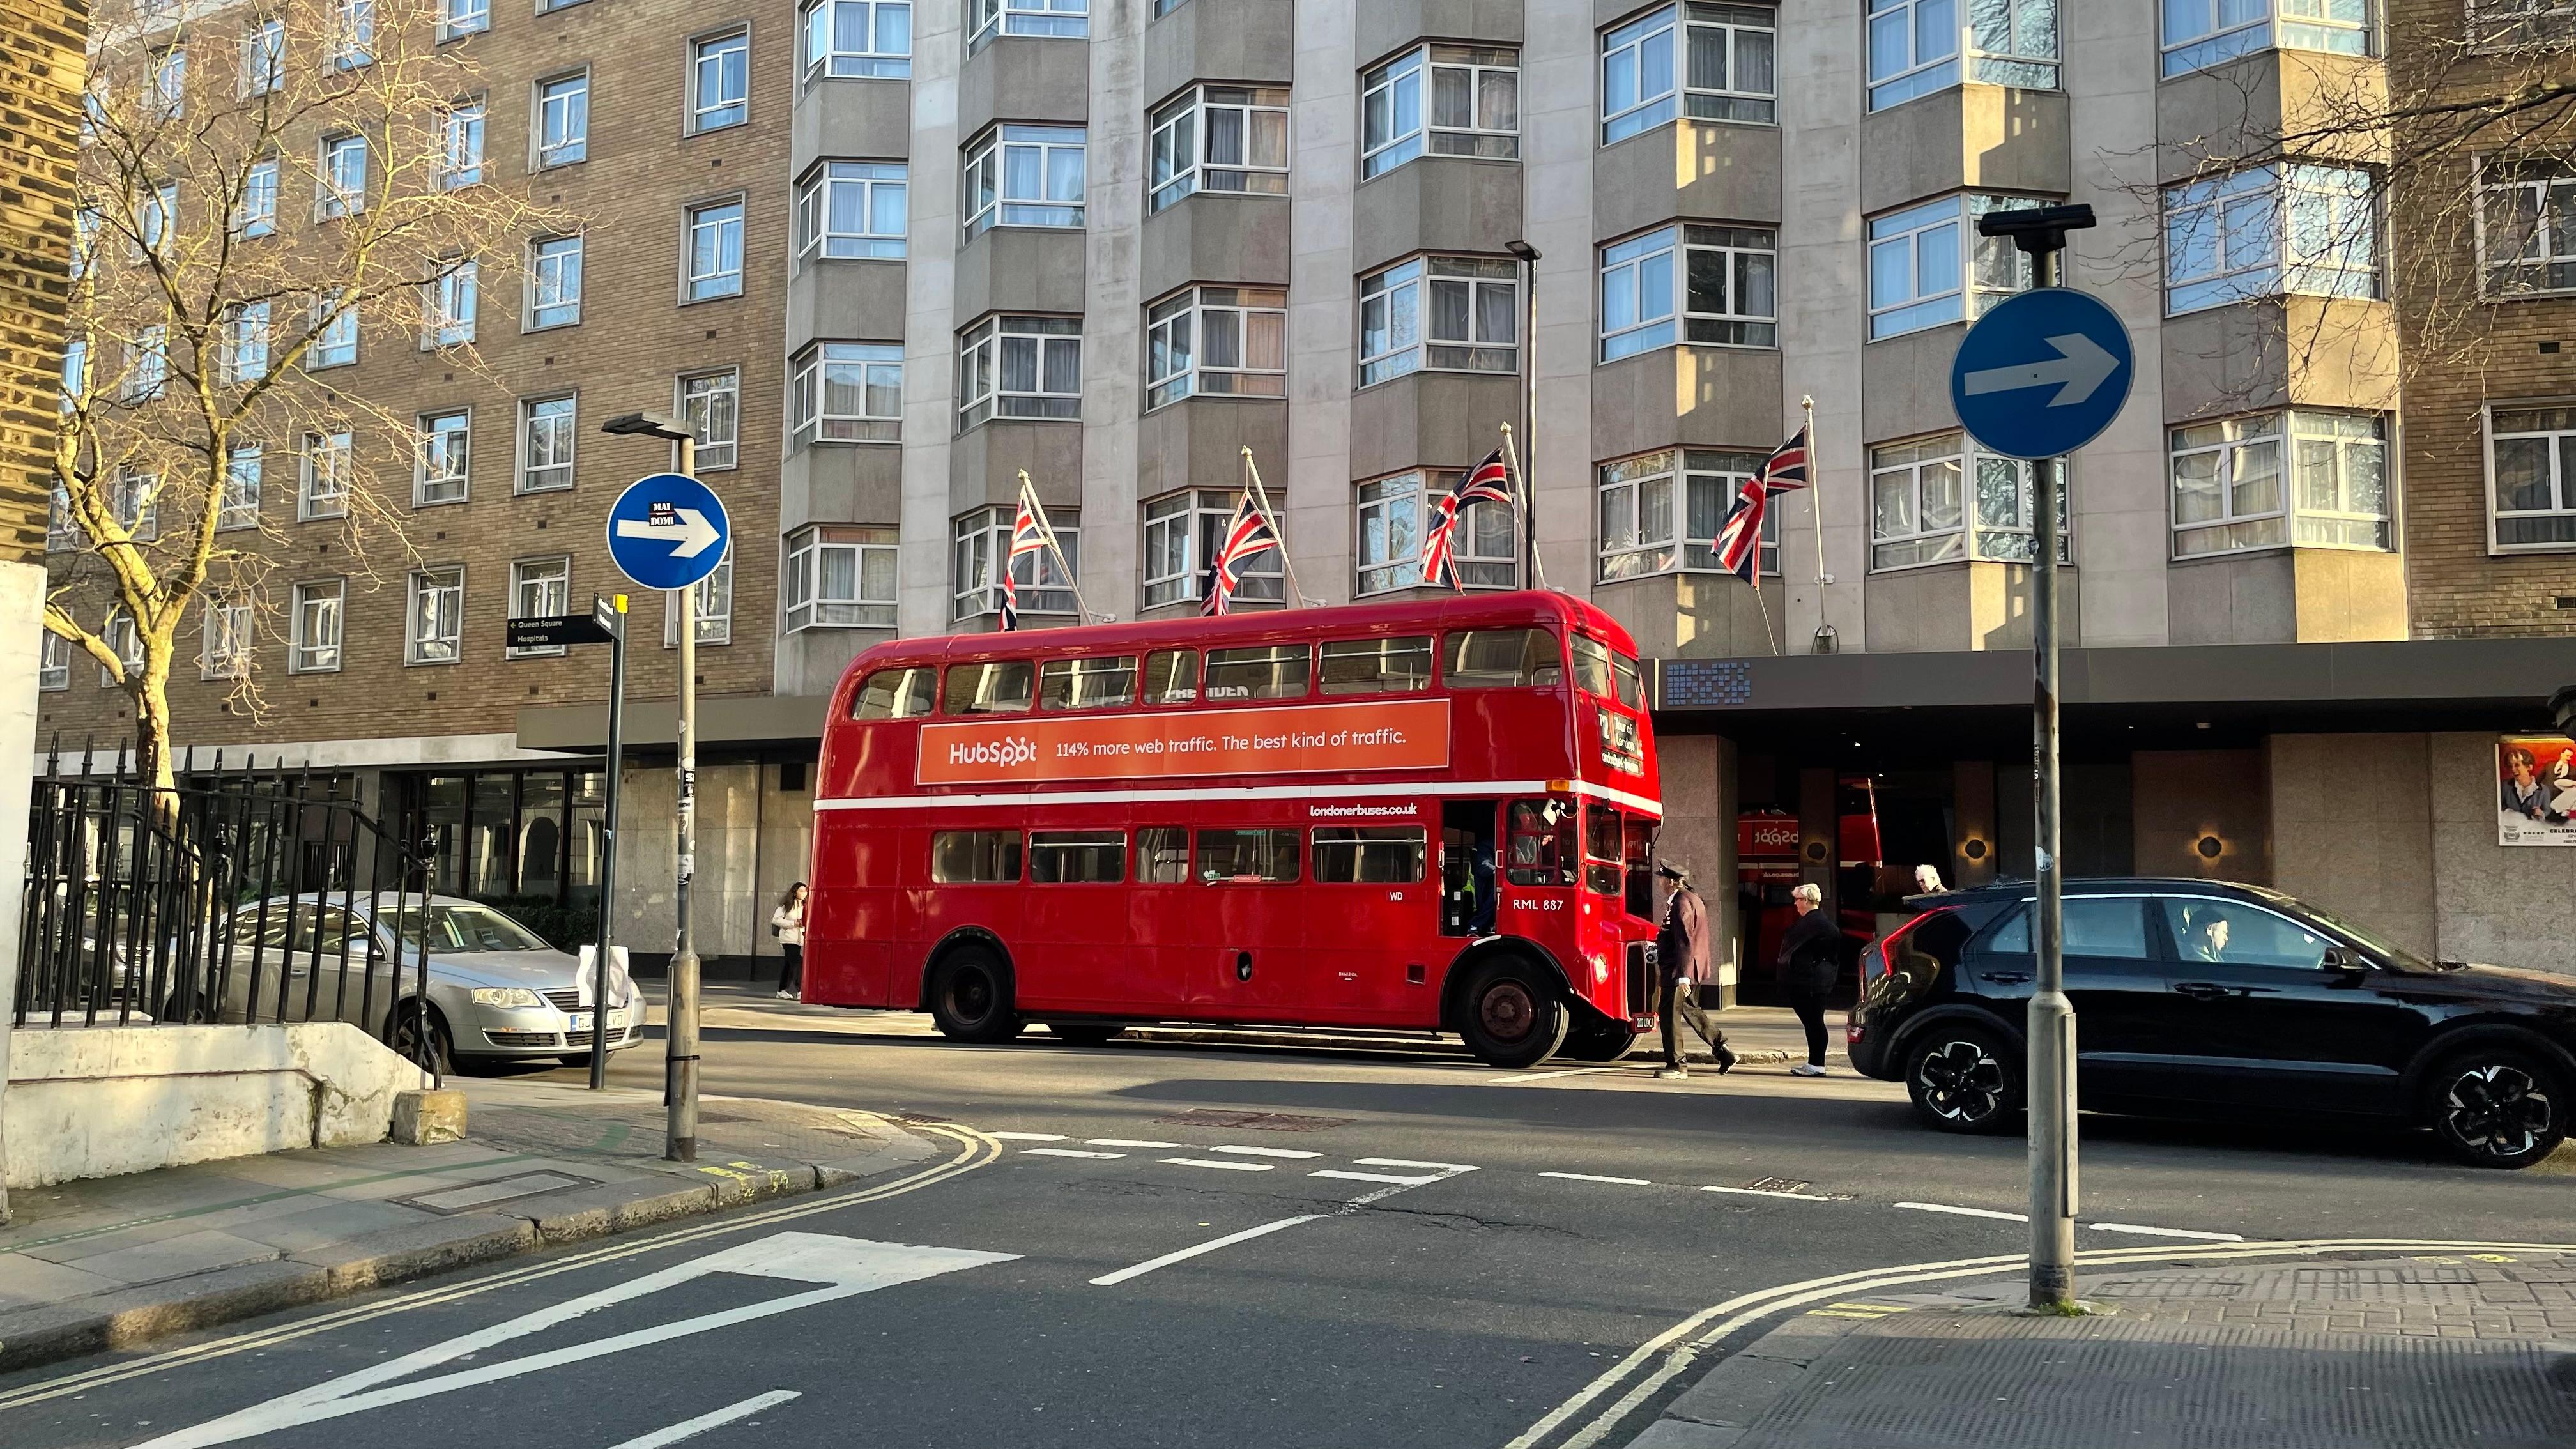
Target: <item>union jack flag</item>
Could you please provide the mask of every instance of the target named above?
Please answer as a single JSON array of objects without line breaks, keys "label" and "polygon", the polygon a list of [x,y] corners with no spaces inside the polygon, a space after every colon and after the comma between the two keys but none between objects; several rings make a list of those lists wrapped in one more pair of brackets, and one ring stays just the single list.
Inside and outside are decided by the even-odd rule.
[{"label": "union jack flag", "polygon": [[1438,500],[1429,526],[1425,531],[1422,553],[1422,577],[1427,584],[1445,584],[1463,592],[1463,583],[1455,567],[1455,537],[1466,506],[1479,502],[1495,502],[1510,508],[1514,503],[1510,474],[1500,447],[1457,482],[1451,492]]},{"label": "union jack flag", "polygon": [[[1040,556],[1048,546],[1047,533],[1040,520],[1042,510],[1029,487],[1023,485],[1009,547],[1002,566],[1003,595],[1000,615],[1002,631],[1015,631],[1019,626],[1015,567],[1020,556]],[[1039,565],[1032,564],[1032,583],[1036,581]]]},{"label": "union jack flag", "polygon": [[1213,617],[1229,614],[1233,597],[1242,584],[1245,569],[1251,559],[1267,551],[1281,548],[1281,543],[1266,514],[1256,505],[1249,491],[1243,492],[1211,565],[1203,612]]},{"label": "union jack flag", "polygon": [[1761,535],[1770,497],[1808,485],[1808,431],[1804,426],[1770,454],[1763,464],[1740,486],[1716,538],[1715,550],[1719,566],[1758,588]]}]

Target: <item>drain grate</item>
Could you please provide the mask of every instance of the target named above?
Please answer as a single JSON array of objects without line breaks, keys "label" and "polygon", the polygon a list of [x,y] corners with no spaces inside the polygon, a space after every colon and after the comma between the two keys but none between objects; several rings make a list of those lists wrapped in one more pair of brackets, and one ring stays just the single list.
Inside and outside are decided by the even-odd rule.
[{"label": "drain grate", "polygon": [[1301,1115],[1272,1112],[1193,1109],[1186,1112],[1154,1119],[1159,1124],[1288,1132],[1311,1132],[1349,1124],[1357,1119]]},{"label": "drain grate", "polygon": [[1747,1185],[1754,1190],[1781,1192],[1805,1192],[1813,1185],[1809,1180],[1780,1177],[1766,1177]]}]

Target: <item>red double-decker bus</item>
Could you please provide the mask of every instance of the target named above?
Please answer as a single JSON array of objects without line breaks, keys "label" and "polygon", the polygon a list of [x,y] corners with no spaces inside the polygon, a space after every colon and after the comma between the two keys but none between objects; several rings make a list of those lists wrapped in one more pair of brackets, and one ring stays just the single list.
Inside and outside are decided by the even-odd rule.
[{"label": "red double-decker bus", "polygon": [[890,642],[855,659],[831,701],[819,768],[803,995],[818,1004],[926,1009],[951,1039],[1006,1041],[1037,1019],[1071,1042],[1103,1042],[1131,1023],[1175,1021],[1456,1031],[1484,1061],[1519,1068],[1557,1053],[1612,1060],[1653,1023],[1651,854],[1661,812],[1655,754],[1633,644],[1611,617],[1565,594],[1528,593]]}]

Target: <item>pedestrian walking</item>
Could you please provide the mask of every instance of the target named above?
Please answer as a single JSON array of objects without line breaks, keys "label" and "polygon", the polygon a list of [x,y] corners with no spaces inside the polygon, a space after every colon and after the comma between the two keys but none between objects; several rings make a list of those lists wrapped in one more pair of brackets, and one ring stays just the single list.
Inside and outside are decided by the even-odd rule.
[{"label": "pedestrian walking", "polygon": [[770,924],[772,932],[781,944],[782,965],[777,997],[795,1001],[801,997],[801,951],[805,928],[808,891],[806,883],[799,881],[786,892],[773,912]]},{"label": "pedestrian walking", "polygon": [[1659,1007],[1665,1062],[1657,1077],[1680,1080],[1688,1075],[1681,1031],[1685,1012],[1691,1013],[1693,1027],[1710,1042],[1719,1074],[1727,1072],[1737,1060],[1725,1044],[1723,1035],[1696,1006],[1696,987],[1709,977],[1710,950],[1706,908],[1682,867],[1666,862],[1657,868],[1668,883],[1666,907],[1656,943],[1661,987]]},{"label": "pedestrian walking", "polygon": [[1792,891],[1792,905],[1798,917],[1784,934],[1776,959],[1780,980],[1805,1031],[1809,1060],[1790,1069],[1795,1076],[1824,1076],[1827,1038],[1824,1017],[1826,995],[1831,991],[1840,968],[1840,931],[1821,909],[1822,888],[1811,882],[1798,884]]}]

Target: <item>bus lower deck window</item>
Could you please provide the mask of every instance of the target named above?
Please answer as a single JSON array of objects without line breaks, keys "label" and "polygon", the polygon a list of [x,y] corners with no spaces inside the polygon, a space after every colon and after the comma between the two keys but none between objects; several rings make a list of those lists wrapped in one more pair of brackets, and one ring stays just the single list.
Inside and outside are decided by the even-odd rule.
[{"label": "bus lower deck window", "polygon": [[1149,653],[1146,664],[1144,698],[1147,705],[1168,705],[1192,703],[1198,698],[1199,658],[1195,652],[1186,650],[1164,650]]},{"label": "bus lower deck window", "polygon": [[1321,692],[1328,695],[1415,691],[1429,687],[1431,679],[1431,640],[1429,636],[1401,636],[1371,639],[1328,641],[1322,645]]},{"label": "bus lower deck window", "polygon": [[1118,883],[1124,881],[1126,845],[1122,832],[1054,832],[1032,831],[1027,842],[1031,883]]},{"label": "bus lower deck window", "polygon": [[1041,667],[1038,691],[1039,708],[1050,711],[1125,707],[1135,699],[1136,657],[1135,656],[1047,660]]},{"label": "bus lower deck window", "polygon": [[1213,650],[1207,651],[1205,694],[1210,701],[1304,697],[1310,689],[1312,649],[1304,644]]},{"label": "bus lower deck window", "polygon": [[1020,880],[1021,838],[1017,831],[938,831],[932,837],[931,879],[936,883],[1008,883]]},{"label": "bus lower deck window", "polygon": [[1141,883],[1169,884],[1186,883],[1189,879],[1190,846],[1188,829],[1180,827],[1149,827],[1138,830],[1136,846],[1136,882]]},{"label": "bus lower deck window", "polygon": [[1555,636],[1542,629],[1502,629],[1452,632],[1443,639],[1443,680],[1448,688],[1552,687],[1562,683],[1563,665]]},{"label": "bus lower deck window", "polygon": [[1507,879],[1512,885],[1552,887],[1574,885],[1574,872],[1570,859],[1574,849],[1572,819],[1562,818],[1552,824],[1546,819],[1544,801],[1516,801],[1511,805]]},{"label": "bus lower deck window", "polygon": [[1202,882],[1295,882],[1299,877],[1299,832],[1293,829],[1200,830],[1196,836],[1198,873]]},{"label": "bus lower deck window", "polygon": [[1036,669],[1030,660],[1014,660],[952,665],[947,671],[944,712],[951,716],[1026,713],[1031,707]]},{"label": "bus lower deck window", "polygon": [[925,716],[931,713],[936,671],[927,665],[881,669],[869,674],[853,697],[851,717],[858,720],[899,719]]},{"label": "bus lower deck window", "polygon": [[1312,878],[1319,883],[1410,883],[1420,881],[1427,856],[1426,831],[1417,827],[1316,827],[1312,841]]}]

